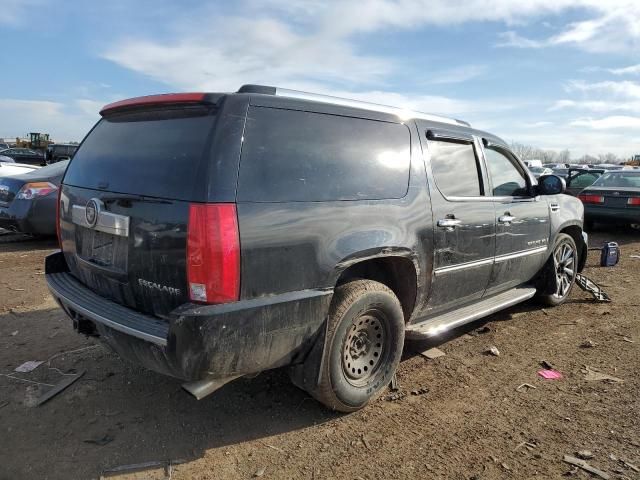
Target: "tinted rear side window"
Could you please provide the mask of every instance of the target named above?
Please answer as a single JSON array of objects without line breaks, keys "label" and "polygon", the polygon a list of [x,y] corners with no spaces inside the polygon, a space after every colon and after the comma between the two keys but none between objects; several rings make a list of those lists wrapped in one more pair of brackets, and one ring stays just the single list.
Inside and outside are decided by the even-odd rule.
[{"label": "tinted rear side window", "polygon": [[410,137],[408,128],[404,125],[356,118],[262,107],[252,107],[248,115],[241,161],[238,197],[238,201],[317,201],[401,198],[406,194],[408,187],[410,159]]},{"label": "tinted rear side window", "polygon": [[448,197],[465,196],[478,196],[482,194],[480,174],[473,144],[444,141],[430,141],[428,145],[431,155],[431,165],[435,182],[442,194]]},{"label": "tinted rear side window", "polygon": [[183,200],[193,200],[196,188],[207,188],[201,180],[208,142],[215,118],[212,111],[204,107],[182,107],[173,109],[153,110],[114,115],[101,120],[76,152],[64,180],[65,184],[108,191]]}]

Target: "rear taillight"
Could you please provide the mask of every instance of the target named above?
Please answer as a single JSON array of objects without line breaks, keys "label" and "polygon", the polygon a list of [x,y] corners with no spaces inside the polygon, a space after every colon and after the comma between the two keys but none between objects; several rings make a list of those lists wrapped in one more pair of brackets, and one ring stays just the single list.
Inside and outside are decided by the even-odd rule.
[{"label": "rear taillight", "polygon": [[57,186],[49,182],[34,182],[32,183],[28,183],[23,186],[16,195],[16,199],[25,199],[30,200],[36,198],[45,196],[49,194],[58,190]]},{"label": "rear taillight", "polygon": [[632,206],[640,206],[640,197],[632,197],[627,199],[627,205]]},{"label": "rear taillight", "polygon": [[240,255],[239,234],[236,208],[235,204],[190,204],[187,243],[187,273],[190,299],[197,302],[208,303],[224,303],[238,300],[240,285]]},{"label": "rear taillight", "polygon": [[603,204],[604,202],[604,196],[591,194],[581,194],[577,196],[583,203],[590,204]]}]

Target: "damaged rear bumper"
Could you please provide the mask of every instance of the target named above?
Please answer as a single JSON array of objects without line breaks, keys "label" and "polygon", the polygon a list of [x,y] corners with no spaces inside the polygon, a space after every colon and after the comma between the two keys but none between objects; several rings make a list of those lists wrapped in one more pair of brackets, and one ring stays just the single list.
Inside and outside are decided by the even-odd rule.
[{"label": "damaged rear bumper", "polygon": [[87,288],[70,273],[62,253],[58,252],[46,257],[45,276],[51,294],[74,322],[74,327],[81,333],[97,335],[122,357],[158,372],[188,381],[244,375],[300,362],[304,359],[322,329],[333,293],[331,289],[306,290],[219,305],[186,304],[173,311],[166,319],[140,313],[104,298]]}]

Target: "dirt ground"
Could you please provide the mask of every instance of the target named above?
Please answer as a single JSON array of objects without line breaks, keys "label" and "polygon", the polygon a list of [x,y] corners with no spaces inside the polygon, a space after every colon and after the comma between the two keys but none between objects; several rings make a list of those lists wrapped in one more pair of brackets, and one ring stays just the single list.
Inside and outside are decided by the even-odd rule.
[{"label": "dirt ground", "polygon": [[[596,251],[590,255],[586,274],[601,284],[614,300],[612,304],[597,304],[576,287],[568,304],[547,310],[530,302],[502,312],[429,345],[407,342],[398,375],[400,390],[393,396],[390,391],[362,411],[347,415],[331,413],[289,383],[285,371],[266,372],[253,379],[239,379],[199,402],[181,390],[179,382],[124,362],[97,343],[74,333],[70,322],[47,295],[43,273],[43,258],[56,247],[53,241],[29,241],[0,244],[0,479],[92,479],[115,467],[154,461],[140,472],[115,474],[113,478],[234,479],[342,478],[347,479],[469,479],[587,478],[591,475],[562,461],[563,455],[589,449],[593,456],[588,463],[617,479],[640,479],[640,257],[640,232],[620,229],[594,232],[590,242],[596,246],[606,239],[621,243],[623,255],[618,267],[598,268]],[[33,406],[37,398],[68,374],[86,371],[77,382],[41,406]],[[544,359],[564,374],[561,380],[545,380],[536,375]],[[585,366],[620,378],[620,382],[586,380]],[[31,359],[45,362],[31,373],[14,373],[14,368]],[[447,354],[432,361],[415,353],[435,345]],[[490,345],[499,348],[499,357],[483,354]],[[172,467],[161,468],[161,462],[172,462]]]}]

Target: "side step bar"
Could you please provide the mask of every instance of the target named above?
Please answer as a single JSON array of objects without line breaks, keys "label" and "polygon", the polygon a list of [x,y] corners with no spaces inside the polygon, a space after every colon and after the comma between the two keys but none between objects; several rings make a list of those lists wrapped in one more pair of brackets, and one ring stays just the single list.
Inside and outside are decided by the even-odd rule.
[{"label": "side step bar", "polygon": [[531,287],[519,287],[513,289],[453,311],[442,314],[408,326],[405,333],[406,338],[418,340],[431,338],[452,329],[484,317],[511,306],[522,302],[533,297],[536,293],[536,289]]}]

